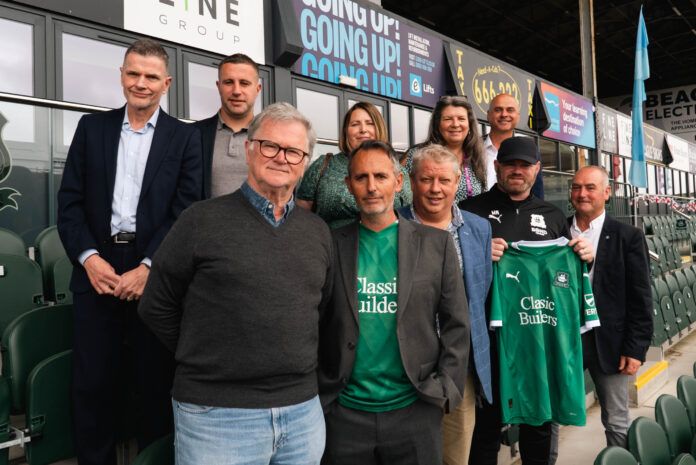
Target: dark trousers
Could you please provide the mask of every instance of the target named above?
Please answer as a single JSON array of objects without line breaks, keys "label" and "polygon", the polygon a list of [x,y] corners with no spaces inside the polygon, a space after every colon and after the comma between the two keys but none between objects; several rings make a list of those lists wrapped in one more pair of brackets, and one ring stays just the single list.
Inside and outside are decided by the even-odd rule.
[{"label": "dark trousers", "polygon": [[[499,379],[500,369],[496,334],[490,333],[490,343],[493,397],[493,405],[489,404],[483,399],[476,408],[476,418],[469,460],[469,465],[496,465],[501,442],[502,414],[500,407],[500,400]],[[523,465],[548,465],[551,447],[551,421],[540,426],[520,425],[519,447]]]},{"label": "dark trousers", "polygon": [[[118,429],[134,429],[140,450],[156,439],[170,433],[173,428],[170,397],[174,365],[173,356],[144,325],[137,315],[137,302],[125,302],[111,296],[100,296],[91,288],[87,293],[74,293],[73,402],[73,413],[76,451],[79,465],[111,465],[116,463],[115,446]],[[101,256],[120,274],[136,267],[139,261],[133,245],[115,245]],[[135,399],[135,418],[127,418],[125,426],[117,426],[124,421],[122,399],[128,396],[122,391],[132,386]],[[128,360],[124,356],[124,343],[132,355]]]},{"label": "dark trousers", "polygon": [[442,465],[442,435],[441,431],[442,413],[441,409],[418,399],[412,404],[401,409],[385,412],[373,413],[355,410],[341,406],[336,400],[325,411],[326,429],[326,445],[321,465]]}]

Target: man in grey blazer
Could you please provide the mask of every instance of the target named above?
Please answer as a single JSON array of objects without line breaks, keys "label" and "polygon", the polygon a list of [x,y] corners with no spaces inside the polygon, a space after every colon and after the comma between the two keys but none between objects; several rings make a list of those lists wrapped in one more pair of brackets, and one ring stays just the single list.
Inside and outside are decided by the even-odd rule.
[{"label": "man in grey blazer", "polygon": [[462,400],[469,355],[469,320],[466,296],[454,242],[447,232],[401,219],[393,209],[394,194],[401,189],[403,181],[397,156],[389,144],[366,140],[351,153],[346,182],[360,210],[360,220],[333,232],[336,267],[332,300],[320,321],[319,380],[320,394],[326,417],[327,439],[323,464],[358,463],[429,464],[442,462],[442,415],[452,410]]}]

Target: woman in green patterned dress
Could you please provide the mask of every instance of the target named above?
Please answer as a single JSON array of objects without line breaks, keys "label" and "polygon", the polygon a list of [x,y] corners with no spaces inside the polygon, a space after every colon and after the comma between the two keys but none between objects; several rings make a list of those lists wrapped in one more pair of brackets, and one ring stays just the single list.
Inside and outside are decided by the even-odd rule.
[{"label": "woman in green patterned dress", "polygon": [[486,190],[486,160],[482,140],[479,134],[478,125],[471,106],[463,97],[451,96],[442,96],[436,105],[431,117],[428,136],[427,140],[409,150],[406,155],[406,168],[410,172],[413,156],[417,148],[430,144],[439,144],[445,146],[456,156],[460,163],[462,173],[455,199],[455,203],[467,198],[480,194]]},{"label": "woman in green patterned dress", "polygon": [[[305,173],[296,195],[296,201],[299,206],[315,211],[332,228],[338,228],[355,220],[358,215],[358,208],[354,199],[348,190],[345,183],[348,165],[348,153],[365,140],[376,140],[388,142],[388,134],[385,122],[377,107],[367,102],[357,102],[345,115],[339,140],[340,153],[322,155],[312,163]],[[394,204],[395,208],[411,204],[412,197],[408,173],[403,169],[404,181],[402,191],[395,196]]]}]

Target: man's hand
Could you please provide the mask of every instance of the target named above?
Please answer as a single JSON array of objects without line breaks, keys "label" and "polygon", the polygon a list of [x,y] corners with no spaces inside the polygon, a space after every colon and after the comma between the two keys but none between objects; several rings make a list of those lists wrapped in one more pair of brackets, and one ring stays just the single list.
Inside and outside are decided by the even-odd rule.
[{"label": "man's hand", "polygon": [[571,240],[568,245],[571,246],[580,259],[588,264],[593,262],[594,258],[593,253],[592,246],[586,238],[582,237],[578,237]]},{"label": "man's hand", "polygon": [[492,261],[496,262],[500,260],[508,246],[507,242],[501,238],[493,238],[491,242]]},{"label": "man's hand", "polygon": [[84,261],[84,267],[87,273],[89,279],[92,286],[99,295],[112,295],[115,289],[119,284],[121,277],[117,274],[111,265],[97,254],[93,254]]},{"label": "man's hand", "polygon": [[145,265],[141,263],[139,266],[123,274],[119,284],[113,291],[113,295],[119,299],[128,301],[137,300],[141,298],[149,273],[149,268]]},{"label": "man's hand", "polygon": [[634,375],[638,370],[642,364],[642,362],[636,359],[626,356],[621,356],[620,359],[619,369],[622,374],[629,375]]}]

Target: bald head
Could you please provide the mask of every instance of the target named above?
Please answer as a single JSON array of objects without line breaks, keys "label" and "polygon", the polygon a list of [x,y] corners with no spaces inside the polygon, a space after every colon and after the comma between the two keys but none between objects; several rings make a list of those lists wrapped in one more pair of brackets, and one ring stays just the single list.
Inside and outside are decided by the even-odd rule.
[{"label": "bald head", "polygon": [[519,104],[515,98],[511,95],[506,93],[502,93],[497,95],[491,100],[487,114],[488,121],[491,125],[491,131],[494,133],[509,133],[510,136],[520,120],[520,109]]}]

